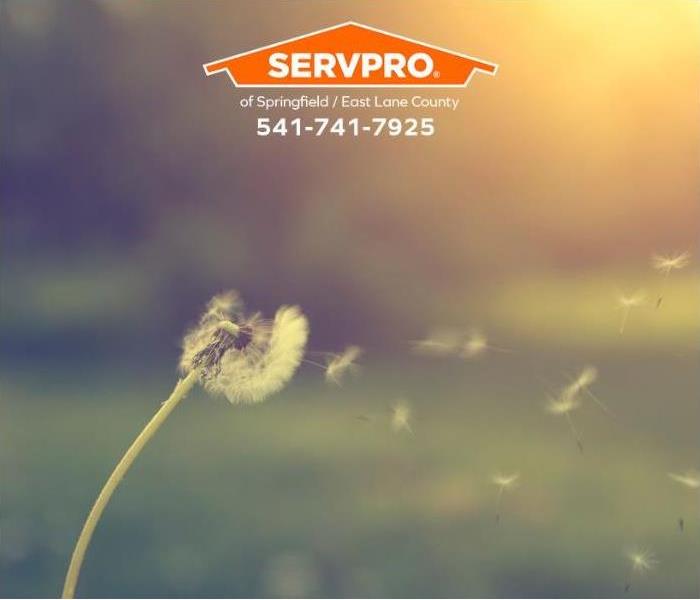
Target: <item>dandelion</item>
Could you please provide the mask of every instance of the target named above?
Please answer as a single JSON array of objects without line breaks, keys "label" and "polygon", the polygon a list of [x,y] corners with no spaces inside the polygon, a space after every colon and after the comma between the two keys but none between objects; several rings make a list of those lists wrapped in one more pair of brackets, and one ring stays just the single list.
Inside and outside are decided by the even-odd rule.
[{"label": "dandelion", "polygon": [[498,491],[496,503],[496,522],[500,522],[501,512],[500,510],[503,493],[512,489],[517,486],[520,476],[518,473],[506,474],[496,473],[491,478],[492,483],[498,487]]},{"label": "dandelion", "polygon": [[[700,472],[691,470],[684,473],[677,473],[669,472],[668,475],[672,480],[690,490],[700,490]],[[679,529],[682,533],[684,530],[685,519],[682,515],[678,520]]]},{"label": "dandelion", "polygon": [[546,409],[550,414],[557,416],[562,416],[566,419],[572,434],[581,453],[583,453],[583,444],[580,436],[574,424],[571,413],[580,407],[580,403],[575,396],[568,397],[562,396],[558,398],[550,397],[547,402]]},{"label": "dandelion", "polygon": [[630,564],[630,569],[624,591],[628,592],[631,588],[633,576],[636,574],[642,575],[654,568],[654,567],[658,562],[650,551],[641,549],[636,549],[626,553]]},{"label": "dandelion", "polygon": [[413,349],[417,354],[439,356],[444,356],[457,353],[460,348],[462,335],[459,331],[449,328],[440,328],[432,331],[424,338],[418,341],[412,342]]},{"label": "dandelion", "polygon": [[622,311],[622,318],[619,332],[623,335],[631,309],[641,307],[646,299],[645,293],[641,291],[638,291],[631,295],[620,294],[618,297],[618,306]]},{"label": "dandelion", "polygon": [[327,360],[325,368],[325,377],[328,382],[340,385],[343,376],[349,371],[355,370],[357,366],[355,362],[363,351],[357,346],[348,346],[342,353],[331,355]]},{"label": "dandelion", "polygon": [[298,307],[281,306],[272,321],[265,320],[258,314],[246,317],[239,296],[234,292],[227,292],[213,297],[198,324],[185,337],[179,366],[183,375],[168,398],[132,444],[110,476],[87,517],[73,553],[63,589],[63,598],[73,598],[85,553],[101,516],[112,495],[136,458],[170,414],[198,382],[211,393],[224,395],[231,403],[256,403],[281,389],[292,377],[302,359],[308,335],[308,323]]},{"label": "dandelion", "polygon": [[590,390],[590,386],[598,379],[598,372],[596,368],[592,366],[588,366],[583,368],[577,377],[568,385],[562,391],[562,397],[567,398],[575,398],[583,392],[587,394],[592,399],[606,412],[610,412],[607,406]]},{"label": "dandelion", "polygon": [[394,432],[398,433],[404,431],[412,434],[413,432],[411,425],[412,412],[409,406],[402,402],[400,402],[391,407],[391,427]]},{"label": "dandelion", "polygon": [[[663,273],[663,282],[662,286],[665,287],[666,281],[671,271],[681,269],[687,266],[690,261],[690,253],[686,251],[673,255],[653,255],[651,261],[652,267],[657,270]],[[663,291],[657,299],[656,308],[659,308],[663,299]]]},{"label": "dandelion", "polygon": [[225,396],[232,403],[255,403],[280,390],[289,380],[300,364],[308,335],[308,323],[297,307],[280,306],[273,321],[264,320],[258,313],[246,318],[239,311],[239,302],[235,293],[229,292],[214,298],[197,326],[184,337],[180,368],[184,376],[194,371],[199,373],[198,379],[209,393]]}]

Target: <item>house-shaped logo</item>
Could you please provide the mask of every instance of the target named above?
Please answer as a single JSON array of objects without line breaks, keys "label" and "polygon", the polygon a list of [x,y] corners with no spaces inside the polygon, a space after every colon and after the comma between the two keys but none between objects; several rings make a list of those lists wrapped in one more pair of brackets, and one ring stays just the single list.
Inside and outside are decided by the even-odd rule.
[{"label": "house-shaped logo", "polygon": [[226,73],[235,87],[283,88],[336,87],[351,88],[374,87],[407,88],[417,87],[432,88],[466,87],[476,72],[494,75],[499,66],[487,61],[353,22],[341,24],[207,63],[203,65],[206,75]]}]

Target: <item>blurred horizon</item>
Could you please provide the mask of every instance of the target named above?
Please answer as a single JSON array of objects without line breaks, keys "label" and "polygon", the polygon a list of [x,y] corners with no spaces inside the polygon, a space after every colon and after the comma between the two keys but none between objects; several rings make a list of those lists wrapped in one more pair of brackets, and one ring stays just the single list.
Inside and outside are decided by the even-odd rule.
[{"label": "blurred horizon", "polygon": [[[324,346],[342,343],[351,332],[379,345],[396,329],[406,336],[417,318],[435,322],[458,301],[479,313],[469,302],[484,289],[498,293],[514,275],[546,279],[612,269],[642,271],[653,253],[696,249],[698,243],[700,127],[697,110],[700,69],[697,5],[681,2],[620,2],[438,3],[429,22],[416,10],[394,11],[391,3],[327,3],[280,4],[271,12],[254,2],[158,4],[128,1],[39,2],[4,2],[2,13],[2,83],[5,120],[2,148],[3,248],[3,317],[7,335],[20,344],[25,336],[13,327],[53,319],[100,328],[107,320],[134,321],[134,340],[144,325],[153,337],[178,336],[212,294],[232,286],[240,290],[251,306],[270,311],[280,303],[298,302],[314,315],[315,332]],[[253,114],[236,108],[239,95],[224,78],[205,78],[201,62],[301,33],[349,16],[373,25],[488,58],[502,65],[497,78],[482,78],[460,93],[461,109],[437,114],[438,136],[429,140],[263,139],[253,135]],[[578,53],[563,53],[561,44],[575,44]],[[137,319],[149,313],[150,325]]]}]

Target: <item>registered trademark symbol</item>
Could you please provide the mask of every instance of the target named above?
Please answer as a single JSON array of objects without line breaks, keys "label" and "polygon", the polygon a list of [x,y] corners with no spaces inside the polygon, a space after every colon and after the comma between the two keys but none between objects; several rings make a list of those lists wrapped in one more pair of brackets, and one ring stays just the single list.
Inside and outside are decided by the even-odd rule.
[{"label": "registered trademark symbol", "polygon": [[441,75],[439,71],[434,71],[433,73],[433,77],[436,78],[440,78]]}]

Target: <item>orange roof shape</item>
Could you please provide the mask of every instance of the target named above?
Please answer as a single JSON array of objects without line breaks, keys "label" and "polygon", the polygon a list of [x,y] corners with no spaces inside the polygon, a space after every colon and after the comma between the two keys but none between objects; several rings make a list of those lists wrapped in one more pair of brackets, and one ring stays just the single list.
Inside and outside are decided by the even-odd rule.
[{"label": "orange roof shape", "polygon": [[476,72],[494,75],[499,67],[493,63],[353,22],[348,22],[207,63],[203,65],[206,75],[226,73],[236,87],[466,87]]}]

